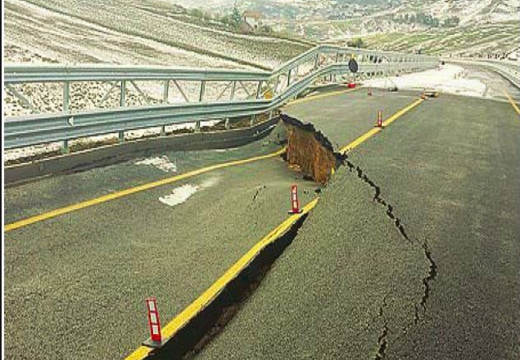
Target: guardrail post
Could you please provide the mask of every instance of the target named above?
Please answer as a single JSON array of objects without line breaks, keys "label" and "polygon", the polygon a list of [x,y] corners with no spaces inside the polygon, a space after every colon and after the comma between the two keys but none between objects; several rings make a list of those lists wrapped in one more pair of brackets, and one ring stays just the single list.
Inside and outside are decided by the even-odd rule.
[{"label": "guardrail post", "polygon": [[203,101],[203,97],[204,97],[206,81],[204,80],[202,80],[201,83],[199,99],[199,102],[202,102]]},{"label": "guardrail post", "polygon": [[170,81],[169,80],[165,80],[163,90],[163,102],[166,103],[168,102],[169,92],[169,85]]},{"label": "guardrail post", "polygon": [[63,143],[61,150],[61,153],[64,154],[68,154],[70,152],[69,143],[68,145],[68,140],[64,140]]},{"label": "guardrail post", "polygon": [[314,61],[314,70],[316,70],[318,68],[319,64],[320,53],[316,54]]},{"label": "guardrail post", "polygon": [[120,107],[124,107],[126,103],[126,80],[121,80],[120,100]]},{"label": "guardrail post", "polygon": [[287,87],[289,87],[291,79],[291,73],[292,69],[290,69],[288,70],[287,79]]},{"label": "guardrail post", "polygon": [[228,130],[230,129],[230,120],[231,119],[227,118],[225,120],[225,129]]},{"label": "guardrail post", "polygon": [[274,85],[273,92],[273,97],[274,97],[278,94],[278,90],[280,86],[280,76],[279,74],[276,78]]},{"label": "guardrail post", "polygon": [[235,94],[236,86],[236,80],[232,82],[232,87],[230,96],[230,100],[233,100]]},{"label": "guardrail post", "polygon": [[119,131],[118,134],[118,141],[119,143],[123,143],[125,140],[125,136],[123,135],[125,135],[124,131]]},{"label": "guardrail post", "polygon": [[70,102],[70,83],[69,81],[65,81],[63,84],[63,112],[69,112]]},{"label": "guardrail post", "polygon": [[160,136],[165,136],[166,134],[166,127],[167,126],[163,125],[162,124],[160,132]]},{"label": "guardrail post", "polygon": [[250,126],[251,128],[254,124],[255,118],[256,120],[256,115],[252,115],[250,119]]},{"label": "guardrail post", "polygon": [[195,125],[195,133],[199,133],[201,130],[201,122],[199,121],[197,121]]},{"label": "guardrail post", "polygon": [[260,96],[261,92],[261,88],[263,81],[260,81],[259,80],[257,89],[256,94],[256,98],[257,100]]}]

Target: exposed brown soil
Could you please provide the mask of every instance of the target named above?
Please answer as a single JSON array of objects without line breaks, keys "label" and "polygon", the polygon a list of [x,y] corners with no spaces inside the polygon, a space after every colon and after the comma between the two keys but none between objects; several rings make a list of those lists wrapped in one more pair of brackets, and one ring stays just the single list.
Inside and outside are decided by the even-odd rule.
[{"label": "exposed brown soil", "polygon": [[305,175],[322,184],[326,184],[330,178],[334,170],[341,160],[341,156],[335,152],[331,143],[322,133],[316,130],[312,124],[305,124],[300,121],[282,113],[281,117],[286,127],[288,144],[287,149],[287,161],[291,169],[298,169]]}]

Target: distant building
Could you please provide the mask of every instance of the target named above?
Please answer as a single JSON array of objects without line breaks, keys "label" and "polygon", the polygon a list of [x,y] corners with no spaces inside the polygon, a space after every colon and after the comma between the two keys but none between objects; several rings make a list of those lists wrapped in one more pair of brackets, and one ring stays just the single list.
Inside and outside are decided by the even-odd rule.
[{"label": "distant building", "polygon": [[242,18],[245,24],[253,30],[256,30],[261,24],[261,20],[263,17],[261,12],[257,11],[252,11],[248,10],[243,13]]}]

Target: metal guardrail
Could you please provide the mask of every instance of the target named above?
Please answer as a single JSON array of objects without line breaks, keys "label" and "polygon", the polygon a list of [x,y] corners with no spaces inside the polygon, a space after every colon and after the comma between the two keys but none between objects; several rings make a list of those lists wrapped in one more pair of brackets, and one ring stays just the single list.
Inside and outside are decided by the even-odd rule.
[{"label": "metal guardrail", "polygon": [[[89,136],[118,133],[122,142],[125,131],[184,123],[195,122],[198,128],[202,120],[225,119],[256,115],[267,112],[279,107],[319,81],[338,82],[376,77],[392,76],[400,73],[417,71],[435,67],[438,63],[438,58],[418,55],[363,50],[322,45],[305,52],[271,72],[252,70],[219,70],[155,67],[117,66],[45,66],[7,65],[4,70],[4,87],[16,97],[21,105],[36,115],[26,115],[8,118],[4,121],[4,148],[8,149],[59,141],[63,141],[66,148],[68,140]],[[89,84],[93,82],[110,85],[97,108],[90,110],[74,110],[71,105],[71,83]],[[35,91],[23,91],[35,83],[48,84],[60,84],[63,91],[61,109],[48,114],[40,114],[41,110],[30,96]],[[137,81],[159,82],[162,94],[149,95],[137,85]],[[130,84],[135,90],[133,95],[144,99],[147,104],[127,107],[127,99]],[[109,109],[101,109],[102,104],[115,89],[119,92],[117,104]],[[355,75],[349,70],[348,61],[354,57],[359,65],[359,71]],[[170,92],[173,88],[181,95],[172,102]],[[190,82],[192,86],[188,87],[181,82]],[[151,98],[156,104],[148,103]]]}]

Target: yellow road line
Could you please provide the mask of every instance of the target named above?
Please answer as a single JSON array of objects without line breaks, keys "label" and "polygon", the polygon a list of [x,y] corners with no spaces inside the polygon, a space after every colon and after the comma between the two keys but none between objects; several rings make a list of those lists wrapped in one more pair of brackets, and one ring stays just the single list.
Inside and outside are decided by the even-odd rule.
[{"label": "yellow road line", "polygon": [[516,112],[520,115],[520,109],[517,104],[516,104],[514,100],[508,92],[504,91],[505,96],[507,97],[510,103]]},{"label": "yellow road line", "polygon": [[[381,128],[375,127],[356,139],[352,142],[340,149],[340,152],[344,153],[354,149],[362,143],[381,131]],[[383,126],[387,126],[417,106],[425,100],[419,99],[409,105],[394,114],[382,123]]]},{"label": "yellow road line", "polygon": [[[320,198],[316,198],[303,208],[301,214],[295,214],[290,216],[256,244],[234,264],[215,282],[198,298],[194,301],[164,327],[161,332],[163,338],[168,339],[172,337],[200,312],[210,304],[232,280],[236,278],[256,257],[265,247],[272,243],[281,236],[299,219],[313,209]],[[139,360],[145,358],[152,349],[144,346],[139,347],[124,360]]]},{"label": "yellow road line", "polygon": [[34,216],[5,225],[4,229],[4,233],[59,216],[75,211],[133,194],[158,187],[164,185],[172,183],[212,171],[224,168],[253,162],[278,156],[284,153],[287,149],[283,148],[270,154],[239,160],[214,165],[195,170],[182,174],[152,182],[123,190],[71,205],[38,215]]},{"label": "yellow road line", "polygon": [[355,87],[357,88],[350,89],[331,92],[312,96],[306,97],[299,99],[294,100],[288,103],[286,106],[288,106],[307,101],[315,100],[321,98],[338,95],[347,93],[355,91],[360,89],[362,87]]}]

